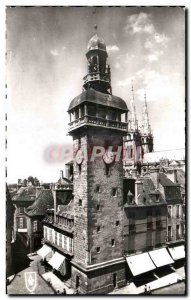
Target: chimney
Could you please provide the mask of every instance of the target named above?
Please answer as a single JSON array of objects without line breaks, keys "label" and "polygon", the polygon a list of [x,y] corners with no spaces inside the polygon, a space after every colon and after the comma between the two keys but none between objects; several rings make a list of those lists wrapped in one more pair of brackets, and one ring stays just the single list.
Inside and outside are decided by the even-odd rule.
[{"label": "chimney", "polygon": [[57,204],[56,193],[56,189],[55,188],[52,190],[54,202],[54,223],[56,223],[56,216]]},{"label": "chimney", "polygon": [[70,171],[69,165],[65,165],[65,175],[67,179],[70,179],[70,174],[69,169]]},{"label": "chimney", "polygon": [[140,180],[136,180],[135,183],[135,202],[138,206],[139,205],[143,204],[143,182]]},{"label": "chimney", "polygon": [[60,179],[63,179],[63,170],[60,170]]},{"label": "chimney", "polygon": [[156,189],[160,188],[159,187],[159,169],[158,168],[154,168],[150,170],[150,176],[153,182]]},{"label": "chimney", "polygon": [[177,169],[173,169],[173,176],[174,174],[173,178],[173,182],[176,183],[178,182],[177,177]]}]

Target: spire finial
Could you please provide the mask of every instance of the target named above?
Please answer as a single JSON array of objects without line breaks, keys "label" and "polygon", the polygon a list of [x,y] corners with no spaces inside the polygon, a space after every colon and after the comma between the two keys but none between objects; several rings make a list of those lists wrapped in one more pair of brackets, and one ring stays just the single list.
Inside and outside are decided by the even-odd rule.
[{"label": "spire finial", "polygon": [[147,101],[146,96],[146,87],[144,90],[144,98],[145,106],[147,106],[147,102],[146,99]]},{"label": "spire finial", "polygon": [[131,92],[132,91],[133,92],[134,91],[133,84],[133,80],[131,80],[132,84]]}]

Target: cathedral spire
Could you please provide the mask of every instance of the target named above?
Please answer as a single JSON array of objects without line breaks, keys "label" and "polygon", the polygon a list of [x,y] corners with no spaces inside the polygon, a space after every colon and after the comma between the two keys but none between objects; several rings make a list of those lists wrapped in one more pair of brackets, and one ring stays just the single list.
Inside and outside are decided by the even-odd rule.
[{"label": "cathedral spire", "polygon": [[136,110],[135,105],[134,94],[133,79],[132,81],[131,95],[130,106],[130,113],[129,128],[132,131],[134,131],[138,130],[138,123],[136,115]]},{"label": "cathedral spire", "polygon": [[146,134],[151,134],[151,128],[149,120],[148,111],[146,96],[146,90],[144,94],[144,99],[143,114],[142,129],[143,133]]}]

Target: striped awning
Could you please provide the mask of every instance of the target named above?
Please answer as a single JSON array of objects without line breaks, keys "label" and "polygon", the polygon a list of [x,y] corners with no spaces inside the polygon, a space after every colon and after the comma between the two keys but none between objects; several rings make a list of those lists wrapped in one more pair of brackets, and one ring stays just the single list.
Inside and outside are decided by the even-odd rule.
[{"label": "striped awning", "polygon": [[159,248],[161,249],[157,249],[149,252],[149,254],[152,260],[156,266],[157,267],[159,267],[172,264],[173,263],[174,263],[173,259],[171,257],[166,248]]}]

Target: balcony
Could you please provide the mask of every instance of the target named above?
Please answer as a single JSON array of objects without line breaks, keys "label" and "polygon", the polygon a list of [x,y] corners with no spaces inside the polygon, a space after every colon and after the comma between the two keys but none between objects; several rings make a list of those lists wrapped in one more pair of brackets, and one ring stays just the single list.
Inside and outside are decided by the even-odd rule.
[{"label": "balcony", "polygon": [[103,74],[98,72],[93,72],[88,74],[82,79],[84,80],[84,84],[88,83],[86,82],[97,81],[101,81],[108,82],[109,84],[110,80],[110,74],[104,73]]},{"label": "balcony", "polygon": [[115,120],[110,120],[94,116],[84,115],[86,116],[84,116],[73,121],[69,123],[69,132],[73,130],[75,127],[75,129],[80,127],[84,125],[97,126],[102,127],[106,127],[112,129],[121,130],[126,132],[127,130],[127,126],[128,126],[126,122],[123,122]]}]

